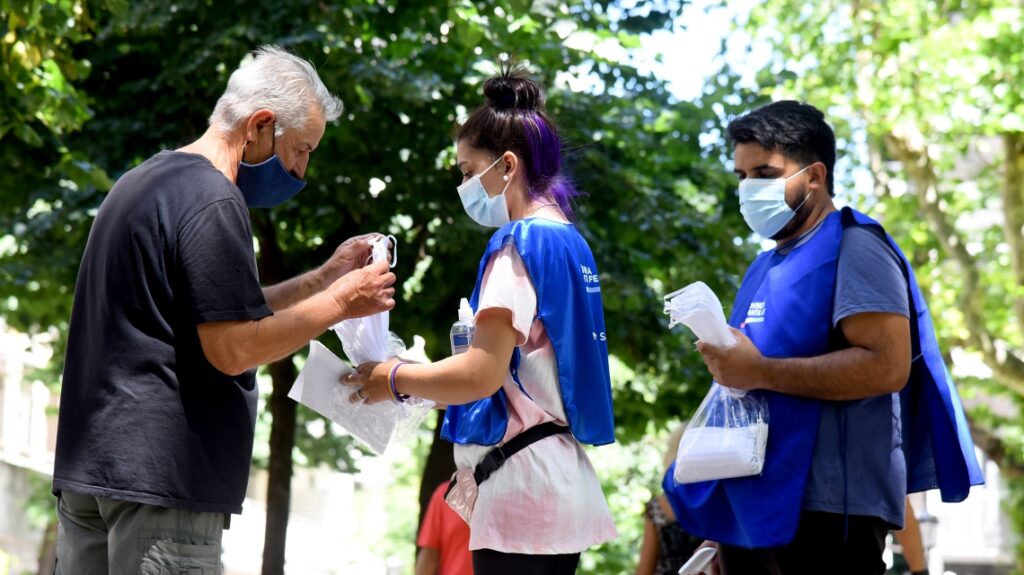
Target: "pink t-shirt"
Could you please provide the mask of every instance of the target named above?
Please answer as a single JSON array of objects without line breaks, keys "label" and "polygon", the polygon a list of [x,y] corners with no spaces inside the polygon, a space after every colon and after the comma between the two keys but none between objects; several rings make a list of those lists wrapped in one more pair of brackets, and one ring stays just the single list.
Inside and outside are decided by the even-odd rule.
[{"label": "pink t-shirt", "polygon": [[[547,554],[577,553],[618,536],[595,472],[582,448],[570,434],[558,434],[534,443],[511,457],[480,486],[471,521],[470,549],[490,549],[506,553]],[[509,420],[503,443],[527,429],[550,420],[567,426],[558,379],[558,368],[555,353],[542,322],[538,318],[536,293],[522,259],[513,245],[507,245],[492,255],[484,274],[477,313],[490,308],[503,308],[511,311],[521,354],[519,378],[532,400],[521,392],[510,374],[506,374],[503,388],[508,398]],[[456,444],[454,453],[458,468],[473,468],[493,446]]]}]

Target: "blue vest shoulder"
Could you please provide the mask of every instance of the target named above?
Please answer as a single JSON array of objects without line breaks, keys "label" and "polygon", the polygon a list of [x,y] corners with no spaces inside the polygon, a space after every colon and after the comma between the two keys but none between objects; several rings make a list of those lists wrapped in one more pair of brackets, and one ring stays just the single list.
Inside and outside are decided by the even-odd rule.
[{"label": "blue vest shoulder", "polygon": [[[912,359],[911,374],[907,384],[900,393],[903,447],[907,464],[907,492],[917,492],[938,488],[944,501],[961,501],[967,497],[971,486],[983,484],[984,479],[978,463],[960,398],[941,353],[927,304],[918,286],[912,266],[895,241],[885,232],[886,240],[902,261],[904,274],[910,291],[912,344]],[[844,226],[855,225],[875,226],[884,232],[884,228],[876,221],[862,213],[848,208],[843,210]]]},{"label": "blue vest shoulder", "polygon": [[[589,247],[574,226],[539,218],[514,221],[499,229],[491,238],[479,266],[476,285],[471,301],[473,308],[477,308],[483,275],[491,255],[509,242],[513,243],[523,261],[537,294],[537,317],[543,324],[556,354],[563,404],[570,428],[579,442],[599,445],[614,442],[614,426],[606,335],[597,266]],[[442,430],[442,437],[454,442],[492,445],[502,440],[507,426],[507,397],[502,389],[492,396],[463,406],[450,406]],[[518,384],[519,353],[516,349],[509,369]]]}]

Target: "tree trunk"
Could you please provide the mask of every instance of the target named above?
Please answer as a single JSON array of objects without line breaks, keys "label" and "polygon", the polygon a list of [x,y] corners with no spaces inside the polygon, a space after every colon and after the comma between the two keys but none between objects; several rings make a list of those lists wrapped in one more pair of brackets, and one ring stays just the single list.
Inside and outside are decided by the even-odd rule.
[{"label": "tree trunk", "polygon": [[1008,481],[1016,481],[1024,479],[1024,465],[1009,452],[1005,444],[994,431],[978,424],[972,419],[968,420],[973,442],[982,452],[1000,468],[1001,475]]},{"label": "tree trunk", "polygon": [[[1024,132],[1003,133],[1005,159],[1002,190],[1005,238],[1009,248],[1016,287],[1024,286]],[[1024,297],[1015,297],[1013,303],[1017,321],[1024,329]]]},{"label": "tree trunk", "polygon": [[293,471],[292,452],[295,443],[296,423],[296,403],[286,395],[297,374],[292,360],[289,356],[269,366],[273,387],[270,400],[270,409],[272,421],[268,470],[267,511],[262,570],[262,575],[283,575],[284,571],[287,530],[290,506],[290,483]]},{"label": "tree trunk", "polygon": [[[441,438],[440,434],[445,413],[445,410],[437,410],[436,421],[431,447],[426,459],[422,476],[419,497],[420,508],[416,536],[417,540],[432,494],[438,485],[448,482],[455,470],[455,466],[453,454],[453,444]],[[415,548],[417,556],[420,548],[418,544]],[[413,560],[415,565],[416,556]]]},{"label": "tree trunk", "polygon": [[[296,403],[287,397],[287,393],[297,374],[290,355],[268,366],[272,381],[272,390],[269,405],[271,416],[270,453],[268,466],[267,509],[263,556],[262,575],[283,575],[290,504],[290,483],[293,471],[292,458],[296,432]],[[259,239],[260,250],[259,271],[262,283],[269,286],[291,277],[277,240],[274,223],[270,215],[264,212],[252,212],[255,233]]]}]

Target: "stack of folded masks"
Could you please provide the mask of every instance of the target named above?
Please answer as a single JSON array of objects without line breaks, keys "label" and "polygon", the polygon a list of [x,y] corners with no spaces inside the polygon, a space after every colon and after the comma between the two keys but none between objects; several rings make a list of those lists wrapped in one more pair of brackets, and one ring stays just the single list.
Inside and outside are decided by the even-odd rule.
[{"label": "stack of folded masks", "polygon": [[665,296],[664,301],[664,313],[670,316],[669,328],[682,323],[694,332],[701,341],[720,347],[728,347],[734,344],[736,339],[729,329],[721,304],[717,296],[705,283],[698,281]]},{"label": "stack of folded masks", "polygon": [[768,432],[768,424],[763,421],[740,427],[702,427],[688,428],[682,438],[679,445],[673,477],[677,484],[758,475],[763,468]]}]

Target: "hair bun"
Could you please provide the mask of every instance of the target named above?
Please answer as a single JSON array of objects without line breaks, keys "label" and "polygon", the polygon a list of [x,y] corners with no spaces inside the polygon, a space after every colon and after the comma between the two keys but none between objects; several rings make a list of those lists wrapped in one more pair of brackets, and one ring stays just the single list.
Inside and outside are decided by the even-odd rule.
[{"label": "hair bun", "polygon": [[543,94],[539,85],[527,75],[526,70],[521,67],[510,64],[503,64],[500,74],[487,80],[484,85],[484,94],[488,101],[488,106],[497,110],[513,109],[527,111],[537,111],[543,107]]}]

